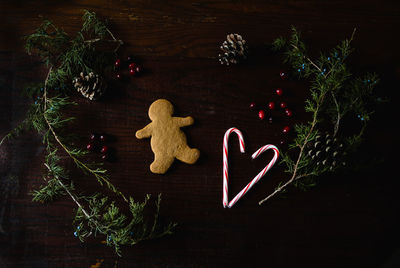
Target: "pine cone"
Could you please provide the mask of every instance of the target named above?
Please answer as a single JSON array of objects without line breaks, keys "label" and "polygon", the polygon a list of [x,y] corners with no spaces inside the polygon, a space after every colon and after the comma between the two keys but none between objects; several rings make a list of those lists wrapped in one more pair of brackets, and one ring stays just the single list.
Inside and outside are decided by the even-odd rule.
[{"label": "pine cone", "polygon": [[317,136],[313,142],[308,143],[306,151],[307,154],[317,166],[329,167],[330,172],[341,165],[345,165],[344,158],[345,153],[343,144],[339,142],[337,138],[332,138],[329,134],[325,133],[325,134]]},{"label": "pine cone", "polygon": [[103,80],[103,78],[98,75],[91,72],[87,75],[86,74],[85,76],[83,72],[81,72],[79,77],[74,78],[72,82],[77,91],[81,93],[84,97],[89,99],[90,100],[96,100],[100,98],[104,93],[106,88],[106,84]]},{"label": "pine cone", "polygon": [[228,34],[227,36],[227,40],[223,42],[220,48],[223,52],[224,53],[218,55],[220,63],[223,64],[229,65],[231,64],[235,64],[247,58],[248,50],[246,43],[246,42],[242,37],[241,35],[237,34]]}]

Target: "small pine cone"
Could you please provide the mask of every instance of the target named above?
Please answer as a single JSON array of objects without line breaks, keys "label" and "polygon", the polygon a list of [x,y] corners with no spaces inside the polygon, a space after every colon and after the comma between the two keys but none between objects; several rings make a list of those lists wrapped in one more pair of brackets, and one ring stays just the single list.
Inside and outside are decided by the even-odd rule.
[{"label": "small pine cone", "polygon": [[104,93],[106,88],[106,84],[103,80],[103,78],[98,75],[91,72],[87,75],[86,74],[85,76],[83,72],[81,72],[79,77],[75,77],[72,82],[74,86],[77,90],[79,92],[86,98],[90,100],[96,100],[100,98]]},{"label": "small pine cone", "polygon": [[343,160],[345,153],[343,144],[339,142],[337,138],[332,138],[329,134],[325,133],[325,134],[317,136],[314,141],[308,143],[306,153],[312,160],[317,166],[329,167],[329,170],[333,170],[340,165],[345,165],[345,162]]},{"label": "small pine cone", "polygon": [[228,34],[227,36],[227,40],[225,40],[222,44],[220,48],[221,49],[223,53],[218,55],[220,63],[228,65],[232,64],[236,64],[241,61],[246,59],[247,58],[248,50],[246,43],[246,42],[242,37],[241,35],[237,34]]}]

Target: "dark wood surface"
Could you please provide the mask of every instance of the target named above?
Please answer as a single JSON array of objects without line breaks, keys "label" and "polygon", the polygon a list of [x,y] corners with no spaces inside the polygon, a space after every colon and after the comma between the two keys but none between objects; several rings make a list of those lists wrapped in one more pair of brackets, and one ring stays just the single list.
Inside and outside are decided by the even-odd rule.
[{"label": "dark wood surface", "polygon": [[[21,36],[31,33],[46,17],[70,33],[79,30],[83,8],[92,10],[109,19],[113,31],[126,42],[120,56],[131,54],[139,57],[146,71],[145,76],[113,85],[106,100],[92,103],[77,97],[79,108],[70,112],[78,118],[73,129],[84,138],[92,131],[103,131],[117,137],[112,146],[117,150],[118,162],[107,165],[114,184],[140,201],[146,193],[163,193],[162,217],[180,223],[174,235],[123,249],[124,258],[119,258],[97,238],[82,244],[73,236],[72,215],[75,205],[67,198],[45,205],[31,202],[30,192],[41,184],[43,148],[36,134],[26,133],[19,139],[0,148],[0,170],[2,190],[0,200],[0,267],[88,267],[103,259],[102,267],[237,267],[399,267],[399,187],[396,149],[398,133],[395,129],[398,124],[398,99],[394,98],[400,80],[399,53],[400,4],[395,1],[319,1],[315,0],[281,1],[16,1],[0,2],[0,135],[5,134],[23,118],[28,100],[20,96],[20,89],[26,82],[43,79],[45,74],[24,52]],[[303,110],[303,101],[307,96],[307,83],[295,81],[281,81],[278,74],[283,67],[279,57],[271,54],[266,46],[272,39],[289,33],[290,24],[301,30],[312,51],[331,48],[340,40],[349,36],[357,28],[354,44],[356,50],[350,61],[355,72],[370,70],[381,75],[380,95],[390,97],[391,101],[382,105],[374,116],[364,148],[365,155],[384,161],[364,171],[343,173],[322,178],[320,184],[309,192],[291,191],[286,198],[275,198],[261,207],[256,203],[269,193],[285,175],[281,167],[275,167],[232,209],[222,209],[222,139],[226,129],[235,125],[243,131],[246,141],[246,154],[241,155],[234,140],[231,144],[231,193],[238,192],[265,164],[272,155],[268,153],[253,161],[249,160],[251,153],[265,143],[279,144],[282,136],[280,131],[284,125],[306,120],[309,116]],[[176,162],[168,173],[162,176],[149,173],[149,166],[153,157],[148,140],[137,140],[133,133],[148,123],[147,108],[157,98],[166,98],[173,102],[178,116],[194,116],[196,124],[185,129],[190,145],[201,150],[202,156],[194,167]],[[216,58],[220,44],[229,32],[240,32],[248,42],[253,53],[246,64],[230,67],[220,66]],[[260,121],[248,107],[251,101],[265,104],[274,98],[273,89],[279,86],[285,90],[285,100],[293,107],[294,117],[290,121],[278,116],[272,125]],[[99,189],[92,178],[83,177],[76,172],[74,178],[81,189],[88,191]],[[17,176],[17,181],[5,182],[9,175]]]}]

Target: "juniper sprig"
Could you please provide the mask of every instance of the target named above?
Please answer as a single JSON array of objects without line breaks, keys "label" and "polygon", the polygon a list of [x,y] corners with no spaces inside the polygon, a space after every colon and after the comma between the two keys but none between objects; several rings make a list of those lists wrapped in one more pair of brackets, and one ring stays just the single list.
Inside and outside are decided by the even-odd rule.
[{"label": "juniper sprig", "polygon": [[[276,51],[283,50],[285,57],[284,61],[290,65],[299,79],[307,79],[310,83],[310,96],[305,102],[305,110],[312,114],[311,121],[296,125],[294,142],[288,146],[288,151],[282,153],[281,163],[287,167],[285,171],[291,175],[288,180],[280,182],[273,192],[259,202],[259,206],[279,193],[283,193],[290,184],[304,190],[316,185],[316,177],[329,172],[334,172],[340,169],[342,165],[331,166],[318,164],[311,155],[306,153],[307,147],[312,146],[316,139],[327,130],[333,139],[342,141],[344,145],[343,149],[348,158],[360,145],[364,132],[373,110],[370,104],[378,100],[372,93],[378,81],[377,74],[366,74],[361,77],[355,77],[345,62],[352,52],[351,43],[354,37],[355,29],[350,39],[343,41],[328,53],[322,53],[315,60],[310,57],[298,31],[293,26],[290,39],[278,38],[273,42],[272,47]],[[351,118],[358,119],[359,124],[353,127],[354,133],[350,134],[341,133],[344,118]],[[325,149],[330,151],[331,147],[327,145]]]},{"label": "juniper sprig", "polygon": [[[75,119],[64,114],[67,107],[77,104],[69,99],[72,78],[78,76],[82,71],[86,73],[93,72],[104,74],[109,66],[110,60],[123,42],[115,38],[104,22],[97,18],[94,12],[84,11],[82,28],[73,38],[49,21],[45,21],[34,33],[26,37],[26,49],[28,53],[38,55],[48,68],[47,76],[44,82],[30,85],[25,89],[25,94],[34,100],[25,119],[15,128],[0,140],[0,147],[5,141],[17,136],[25,130],[35,130],[41,137],[47,153],[43,164],[46,169],[42,179],[47,183],[39,189],[32,191],[33,201],[48,202],[63,196],[68,196],[78,207],[73,221],[76,227],[74,235],[83,241],[90,235],[103,235],[106,240],[105,244],[113,247],[120,257],[122,245],[133,245],[143,240],[157,238],[171,233],[176,224],[172,223],[162,227],[158,220],[161,195],[157,199],[153,222],[149,226],[144,216],[144,210],[151,195],[147,195],[143,202],[135,202],[133,198],[125,196],[111,181],[107,171],[101,163],[87,162],[85,158],[87,152],[74,146],[73,137],[65,133],[64,128]],[[130,213],[129,217],[123,214],[115,202],[106,196],[96,193],[86,196],[76,189],[73,182],[64,166],[65,161],[61,161],[61,156],[67,155],[84,174],[94,177],[100,185],[104,185],[124,201],[129,208]],[[106,46],[111,44],[115,46],[111,49]]]}]

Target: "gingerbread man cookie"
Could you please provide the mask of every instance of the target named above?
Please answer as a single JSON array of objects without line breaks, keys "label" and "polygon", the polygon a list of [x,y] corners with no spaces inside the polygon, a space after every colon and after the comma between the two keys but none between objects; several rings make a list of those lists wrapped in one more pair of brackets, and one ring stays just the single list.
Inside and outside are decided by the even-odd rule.
[{"label": "gingerbread man cookie", "polygon": [[179,117],[172,117],[174,107],[168,100],[160,99],[153,102],[150,106],[148,113],[149,118],[153,121],[142,129],[136,132],[136,137],[139,139],[151,137],[151,148],[155,156],[154,160],[150,167],[151,172],[158,174],[165,174],[173,162],[175,158],[187,164],[193,164],[198,160],[200,153],[198,149],[193,149],[188,146],[185,134],[179,129],[182,127],[192,125],[194,120],[191,116],[183,118]]}]

